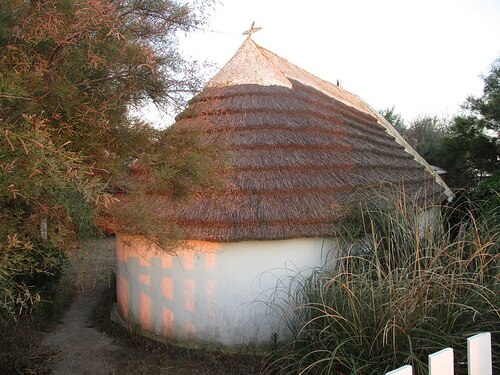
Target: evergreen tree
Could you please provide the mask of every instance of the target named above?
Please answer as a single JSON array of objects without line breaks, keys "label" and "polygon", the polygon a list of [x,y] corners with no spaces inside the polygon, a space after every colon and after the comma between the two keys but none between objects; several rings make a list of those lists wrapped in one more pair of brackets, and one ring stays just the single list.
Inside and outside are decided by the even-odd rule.
[{"label": "evergreen tree", "polygon": [[463,114],[455,117],[452,121],[448,123],[435,117],[427,116],[419,117],[407,126],[403,121],[401,115],[397,113],[393,107],[379,112],[395,127],[411,146],[431,164],[444,168],[448,172],[443,177],[449,186],[457,189],[462,188],[473,189],[482,181],[491,176],[500,169],[500,144],[498,140],[500,128],[500,58],[493,63],[489,74],[483,77],[484,85],[483,94],[480,98],[472,97],[467,98],[463,106]]},{"label": "evergreen tree", "polygon": [[441,157],[444,166],[449,172],[448,180],[454,187],[474,187],[480,181],[488,177],[500,168],[500,145],[498,141],[500,117],[500,58],[493,63],[489,75],[483,78],[485,84],[481,98],[469,97],[463,106],[465,114],[455,117],[450,127],[448,136],[444,139],[441,149]]}]

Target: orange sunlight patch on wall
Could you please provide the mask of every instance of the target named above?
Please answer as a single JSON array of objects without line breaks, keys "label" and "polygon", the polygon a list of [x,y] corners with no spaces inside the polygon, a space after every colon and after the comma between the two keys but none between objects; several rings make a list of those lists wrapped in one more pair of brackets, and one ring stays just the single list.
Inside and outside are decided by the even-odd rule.
[{"label": "orange sunlight patch on wall", "polygon": [[187,270],[194,270],[195,268],[195,253],[193,252],[187,252],[183,254],[182,259],[182,264],[184,269]]},{"label": "orange sunlight patch on wall", "polygon": [[125,320],[128,318],[129,307],[128,294],[128,284],[127,280],[123,277],[119,275],[117,278],[117,301],[118,311],[121,317]]},{"label": "orange sunlight patch on wall", "polygon": [[118,237],[116,249],[117,257],[117,261],[120,262],[126,263],[132,258],[139,258],[139,265],[146,267],[151,265],[150,257],[154,254],[154,252],[157,248],[153,245],[148,242],[140,236],[129,236],[125,235]]},{"label": "orange sunlight patch on wall", "polygon": [[145,330],[151,330],[152,326],[152,321],[151,316],[152,308],[151,297],[150,297],[143,292],[141,292],[140,295],[140,319],[141,327]]},{"label": "orange sunlight patch on wall", "polygon": [[190,312],[194,312],[195,310],[195,303],[196,305],[195,296],[195,281],[191,279],[186,279],[188,280],[184,280],[184,304],[185,310],[189,311]]},{"label": "orange sunlight patch on wall", "polygon": [[125,263],[128,261],[129,257],[129,251],[126,244],[125,244],[123,239],[120,238],[122,237],[118,237],[116,246],[116,250],[117,262],[121,263]]},{"label": "orange sunlight patch on wall", "polygon": [[215,253],[206,253],[205,256],[205,260],[206,264],[205,267],[207,271],[212,271],[214,270],[216,266],[217,254]]},{"label": "orange sunlight patch on wall", "polygon": [[173,293],[173,283],[172,278],[168,277],[164,277],[162,280],[162,292],[164,296],[168,299],[173,301],[174,298]]},{"label": "orange sunlight patch on wall", "polygon": [[168,254],[163,254],[161,257],[161,267],[164,269],[168,269],[172,268],[172,256]]},{"label": "orange sunlight patch on wall", "polygon": [[206,253],[214,253],[218,252],[221,246],[221,244],[217,242],[212,242],[196,240],[192,240],[188,242],[190,247],[196,251]]},{"label": "orange sunlight patch on wall", "polygon": [[142,274],[138,276],[140,277],[139,278],[140,282],[148,286],[151,286],[151,276]]}]

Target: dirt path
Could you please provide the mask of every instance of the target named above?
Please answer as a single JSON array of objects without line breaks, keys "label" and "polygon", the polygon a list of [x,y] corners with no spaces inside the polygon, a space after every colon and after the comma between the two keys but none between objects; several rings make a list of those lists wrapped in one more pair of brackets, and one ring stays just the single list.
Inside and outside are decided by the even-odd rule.
[{"label": "dirt path", "polygon": [[101,241],[93,241],[86,244],[84,248],[76,252],[70,256],[70,262],[64,282],[72,283],[78,288],[79,292],[68,311],[64,315],[62,323],[44,338],[43,345],[58,352],[57,361],[52,368],[53,374],[103,374],[107,375],[115,373],[116,368],[109,359],[118,348],[114,343],[112,339],[91,326],[89,320],[91,315],[102,295],[110,285],[110,279],[111,273],[114,268],[114,239],[109,238]]}]

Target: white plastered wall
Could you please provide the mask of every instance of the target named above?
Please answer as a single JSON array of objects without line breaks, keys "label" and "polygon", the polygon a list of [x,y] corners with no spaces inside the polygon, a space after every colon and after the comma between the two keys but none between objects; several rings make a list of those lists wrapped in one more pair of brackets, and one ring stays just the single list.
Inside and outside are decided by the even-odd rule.
[{"label": "white plastered wall", "polygon": [[308,273],[313,268],[335,261],[337,242],[331,239],[300,239],[273,241],[254,241],[234,243],[215,243],[199,241],[188,241],[188,248],[171,255],[153,247],[139,237],[117,235],[117,280],[118,312],[123,320],[162,337],[171,338],[185,344],[238,347],[243,348],[265,346],[271,344],[271,336],[275,331],[282,340],[286,337],[286,331],[280,322],[280,314],[269,305],[273,297],[285,297],[282,291],[275,293],[279,280],[285,290],[290,276]]}]

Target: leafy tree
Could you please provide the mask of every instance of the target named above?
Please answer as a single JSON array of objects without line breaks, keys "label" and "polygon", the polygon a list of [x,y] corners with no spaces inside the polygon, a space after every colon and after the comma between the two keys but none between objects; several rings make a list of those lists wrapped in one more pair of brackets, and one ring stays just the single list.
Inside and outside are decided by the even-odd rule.
[{"label": "leafy tree", "polygon": [[406,130],[406,125],[401,115],[402,114],[397,113],[395,109],[395,106],[392,106],[379,111],[379,112],[400,134],[404,136]]},{"label": "leafy tree", "polygon": [[404,122],[401,114],[397,113],[394,106],[380,111],[380,113],[387,121],[393,125],[396,129],[415,150],[430,164],[440,166],[441,162],[441,144],[446,135],[447,125],[444,121],[434,116],[423,115],[417,118],[408,125]]},{"label": "leafy tree", "polygon": [[[0,302],[0,313],[22,309],[23,300],[36,301],[36,295],[24,300],[32,291],[28,284],[19,280],[18,276],[35,272],[51,273],[51,267],[43,267],[53,252],[43,252],[49,248],[66,249],[76,240],[94,235],[96,219],[113,200],[109,188],[123,187],[129,164],[140,165],[142,180],[163,188],[185,190],[200,183],[208,183],[216,146],[206,143],[200,144],[199,134],[193,131],[157,130],[131,116],[131,110],[152,102],[164,110],[181,102],[184,94],[197,89],[200,83],[196,66],[185,60],[177,50],[176,32],[187,32],[203,24],[206,3],[198,3],[198,8],[172,0],[1,0],[0,5]],[[136,184],[135,191],[145,190],[141,184]]]},{"label": "leafy tree", "polygon": [[472,114],[476,116],[476,125],[478,129],[482,130],[486,129],[492,131],[495,138],[498,139],[500,128],[500,57],[491,65],[489,76],[483,76],[484,85],[483,96],[479,98],[469,97],[464,105],[465,109],[469,110]]},{"label": "leafy tree", "polygon": [[489,176],[500,167],[500,145],[498,141],[500,117],[500,58],[493,63],[489,75],[483,78],[485,84],[481,98],[469,97],[463,106],[464,114],[454,118],[449,131],[449,135],[443,141],[441,158],[444,162],[443,166],[449,171],[449,179],[453,186],[462,187],[474,187],[480,181]]},{"label": "leafy tree", "polygon": [[441,144],[446,135],[447,124],[442,120],[434,116],[420,116],[411,122],[410,126],[405,130],[404,136],[407,141],[427,162],[433,165],[441,166],[441,159],[440,150]]},{"label": "leafy tree", "polygon": [[500,144],[498,140],[500,128],[500,57],[492,64],[489,74],[483,77],[484,85],[483,94],[480,98],[468,97],[463,106],[463,114],[455,117],[449,124],[435,117],[423,116],[416,119],[409,126],[405,125],[400,115],[396,113],[394,107],[386,109],[380,112],[423,157],[431,164],[444,168],[447,172],[443,179],[453,188],[475,188],[479,182],[487,178],[500,169]]}]

